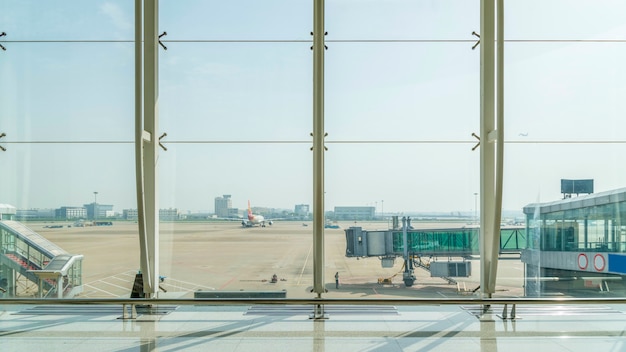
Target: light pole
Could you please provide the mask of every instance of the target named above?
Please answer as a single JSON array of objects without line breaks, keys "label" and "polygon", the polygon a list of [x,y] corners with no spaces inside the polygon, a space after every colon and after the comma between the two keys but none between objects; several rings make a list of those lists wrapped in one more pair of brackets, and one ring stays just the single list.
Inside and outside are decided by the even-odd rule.
[{"label": "light pole", "polygon": [[94,214],[94,222],[97,218],[97,196],[98,192],[93,192],[94,194],[94,204],[93,208]]},{"label": "light pole", "polygon": [[478,221],[478,214],[477,203],[477,199],[478,193],[474,193],[475,199],[474,216],[475,214],[474,219],[477,223]]},{"label": "light pole", "polygon": [[377,204],[379,202],[375,201],[374,203],[375,205],[374,216],[374,220],[376,220],[376,216]]}]

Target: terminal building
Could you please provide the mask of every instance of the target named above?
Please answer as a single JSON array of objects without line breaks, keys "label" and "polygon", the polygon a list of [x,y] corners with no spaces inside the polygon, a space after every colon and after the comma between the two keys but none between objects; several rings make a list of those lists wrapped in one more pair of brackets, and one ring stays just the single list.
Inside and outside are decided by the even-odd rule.
[{"label": "terminal building", "polygon": [[113,215],[113,205],[100,204],[93,202],[95,203],[85,204],[84,207],[87,213],[87,218],[93,220],[102,219]]},{"label": "terminal building", "polygon": [[525,266],[525,288],[527,297],[566,291],[571,293],[581,290],[607,291],[626,290],[624,279],[626,272],[626,188],[610,191],[580,196],[547,203],[529,204],[523,209],[527,219],[528,247],[522,251],[521,258]]},{"label": "terminal building", "polygon": [[334,206],[334,212],[335,220],[350,220],[361,221],[374,220],[375,216],[375,207],[369,206]]},{"label": "terminal building", "polygon": [[87,212],[86,208],[82,207],[69,207],[65,206],[55,210],[55,218],[58,219],[68,220],[73,219],[85,219],[87,216]]}]

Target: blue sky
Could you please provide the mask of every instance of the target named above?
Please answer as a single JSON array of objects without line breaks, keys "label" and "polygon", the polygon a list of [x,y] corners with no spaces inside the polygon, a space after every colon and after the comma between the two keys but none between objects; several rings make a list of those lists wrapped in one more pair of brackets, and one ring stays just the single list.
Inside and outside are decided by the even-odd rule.
[{"label": "blue sky", "polygon": [[[479,31],[479,1],[326,0],[327,28],[325,122],[329,150],[326,155],[326,206],[383,204],[386,212],[431,211],[474,211],[474,193],[479,191],[479,152],[471,150],[474,141],[470,133],[479,131],[479,50],[472,50],[472,31]],[[160,154],[161,206],[193,211],[212,211],[214,197],[231,193],[234,207],[245,208],[249,198],[254,205],[283,208],[312,203],[312,165],[309,134],[312,130],[312,56],[309,41],[313,7],[312,1],[161,1],[160,24],[168,50],[160,52],[160,129],[167,133],[168,151]],[[0,0],[0,31],[7,32],[0,57],[0,129],[7,134],[7,153],[0,153],[0,169],[5,170],[0,185],[0,201],[25,209],[80,205],[93,201],[93,191],[99,191],[98,201],[115,205],[115,211],[135,207],[133,152],[133,1],[72,1],[52,2]],[[597,191],[625,187],[624,137],[626,50],[620,42],[543,41],[548,40],[626,40],[626,1],[515,1],[506,2],[506,39],[510,39],[505,48],[505,127],[506,147],[504,209],[519,210],[529,203],[559,199],[560,179],[594,178]],[[418,39],[463,40],[468,42],[407,43],[332,42],[365,39]],[[237,43],[200,42],[200,40],[285,40],[293,42]],[[354,143],[358,141],[400,141],[412,143]],[[70,40],[107,42],[9,42]]]}]

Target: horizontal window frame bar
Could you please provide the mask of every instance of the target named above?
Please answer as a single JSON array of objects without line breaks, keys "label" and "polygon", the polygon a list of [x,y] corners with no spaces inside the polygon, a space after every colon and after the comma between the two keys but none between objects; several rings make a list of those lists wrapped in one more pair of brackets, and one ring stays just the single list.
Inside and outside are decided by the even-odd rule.
[{"label": "horizontal window frame bar", "polygon": [[[470,144],[474,145],[477,141],[451,140],[339,140],[327,140],[324,144]],[[303,140],[216,140],[212,141],[188,140],[179,140],[175,141],[161,141],[162,145],[171,144],[309,144],[313,141]],[[523,141],[504,141],[504,144],[600,144],[626,144],[626,140],[591,140],[587,141],[573,140],[564,140],[548,141],[544,140],[528,141]],[[134,144],[134,141],[111,141],[102,140],[98,141],[0,141],[0,144]]]},{"label": "horizontal window frame bar", "polygon": [[501,304],[556,305],[593,304],[626,304],[626,297],[621,298],[517,298],[510,298],[379,298],[367,299],[345,298],[315,298],[307,299],[271,298],[267,299],[249,298],[204,298],[184,299],[142,298],[128,299],[108,298],[98,299],[20,299],[14,298],[0,299],[0,304],[5,305],[129,305],[149,304],[186,305],[248,305],[252,304],[267,305],[354,305],[358,306],[379,305],[418,306],[441,305],[488,305]]},{"label": "horizontal window frame bar", "polygon": [[[475,43],[477,39],[326,39],[325,43]],[[182,39],[178,40],[174,39],[160,41],[164,43],[306,43],[311,44],[314,42],[309,39]],[[505,39],[504,43],[626,43],[626,39]],[[0,43],[134,43],[134,40],[110,40],[104,39],[82,40],[79,39],[75,40],[0,40]]]}]

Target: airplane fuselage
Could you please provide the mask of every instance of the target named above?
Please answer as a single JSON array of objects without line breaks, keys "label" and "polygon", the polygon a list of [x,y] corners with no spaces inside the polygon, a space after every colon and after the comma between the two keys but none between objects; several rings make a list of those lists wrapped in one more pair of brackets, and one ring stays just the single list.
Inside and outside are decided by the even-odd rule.
[{"label": "airplane fuselage", "polygon": [[265,221],[263,216],[261,215],[248,214],[248,220],[253,224],[261,224]]},{"label": "airplane fuselage", "polygon": [[[249,200],[248,203],[248,216],[247,214],[248,220],[246,221],[242,221],[242,226],[247,227],[251,227],[259,225],[262,227],[265,227],[266,223],[265,217],[261,215],[257,215],[253,214],[251,208]],[[267,222],[269,225],[273,225],[271,220]]]}]

